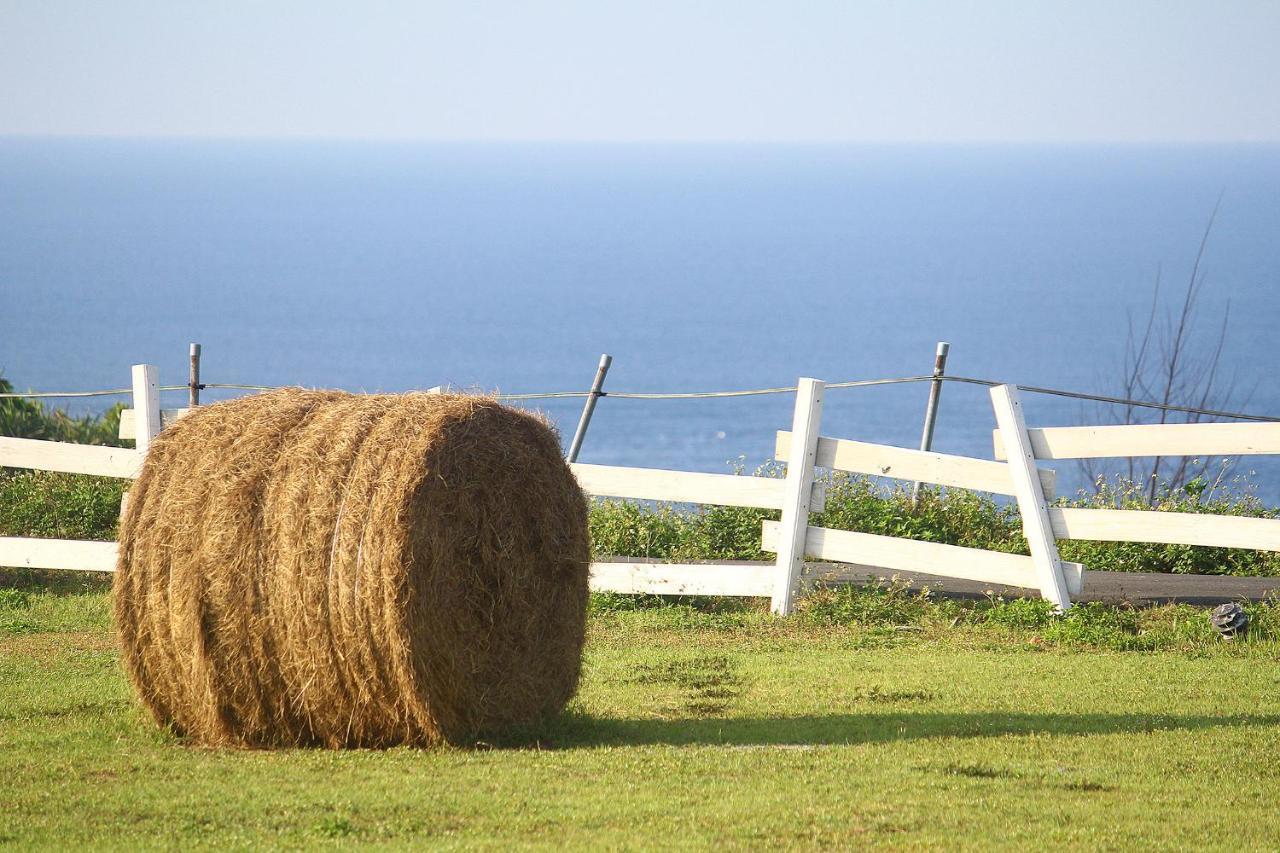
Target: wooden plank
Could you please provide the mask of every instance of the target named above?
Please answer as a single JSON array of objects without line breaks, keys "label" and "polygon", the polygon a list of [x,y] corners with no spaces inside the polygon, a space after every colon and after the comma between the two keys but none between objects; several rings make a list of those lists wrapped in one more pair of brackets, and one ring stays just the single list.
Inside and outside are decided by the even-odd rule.
[{"label": "wooden plank", "polygon": [[22,468],[123,478],[137,478],[144,456],[135,449],[107,447],[7,437],[0,437],[0,467]]},{"label": "wooden plank", "polygon": [[1012,477],[1024,532],[1039,579],[1039,585],[1044,597],[1065,612],[1072,605],[1048,513],[1048,506],[1040,483],[1016,385],[1001,385],[990,389],[996,420],[1009,454],[1008,468]]},{"label": "wooden plank", "polygon": [[1193,545],[1280,551],[1280,519],[1273,519],[1188,513],[1063,507],[1050,509],[1049,514],[1055,535],[1060,538],[1105,541],[1125,541]]},{"label": "wooden plank", "polygon": [[811,505],[811,494],[815,473],[815,465],[822,410],[824,383],[813,378],[801,378],[798,384],[791,431],[795,439],[786,458],[787,468],[784,497],[776,549],[777,563],[771,606],[772,613],[785,616],[791,613],[803,574],[803,561],[806,551],[806,536]]},{"label": "wooden plank", "polygon": [[[818,444],[815,466],[873,476],[881,476],[1007,495],[1014,495],[1012,479],[1006,465],[993,461],[842,439],[821,437]],[[774,458],[785,459],[789,453],[791,433],[778,430]],[[1042,468],[1039,473],[1043,490],[1048,498],[1056,492],[1056,472]]]},{"label": "wooden plank", "polygon": [[139,364],[132,367],[132,381],[134,408],[137,413],[135,427],[135,441],[137,450],[145,453],[153,438],[161,431],[161,420],[159,404],[158,371],[154,365]]},{"label": "wooden plank", "polygon": [[[136,440],[136,412],[132,408],[121,410],[118,437],[123,440]],[[181,408],[177,409],[161,409],[161,429],[167,428],[179,419],[189,413],[190,408]]]},{"label": "wooden plank", "polygon": [[[1280,423],[1210,423],[1194,424],[1121,425],[1045,428],[1029,430],[1034,457],[1041,460],[1151,456],[1219,456],[1280,454]],[[998,429],[993,434],[996,459],[1006,458],[1004,446]]]},{"label": "wooden plank", "polygon": [[[591,495],[638,499],[774,509],[782,509],[786,481],[775,478],[744,476],[572,463],[570,467],[583,490]],[[814,490],[813,500],[819,508],[824,504],[825,492],[819,488]]]},{"label": "wooden plank", "polygon": [[1145,604],[1179,602],[1203,605],[1216,605],[1227,601],[1245,599],[1259,602],[1280,595],[1280,578],[1240,577],[1129,572],[1089,571],[1086,575],[1086,600],[1118,603]]},{"label": "wooden plank", "polygon": [[0,541],[0,566],[29,568],[78,570],[111,572],[115,570],[118,544],[114,542],[8,537],[2,537]]},{"label": "wooden plank", "polygon": [[772,593],[776,566],[771,563],[759,563],[754,565],[653,563],[649,562],[596,562],[591,564],[590,589],[597,592],[640,593],[670,595],[749,596],[767,597]]},{"label": "wooden plank", "polygon": [[[1025,588],[1039,588],[1039,578],[1032,558],[1024,555],[1008,554],[958,546],[811,526],[806,534],[807,554],[820,560],[831,560],[881,568]],[[1075,594],[1080,593],[1084,568],[1078,563],[1063,563],[1068,587]],[[762,550],[776,551],[779,533],[778,522],[765,521],[762,533]]]}]

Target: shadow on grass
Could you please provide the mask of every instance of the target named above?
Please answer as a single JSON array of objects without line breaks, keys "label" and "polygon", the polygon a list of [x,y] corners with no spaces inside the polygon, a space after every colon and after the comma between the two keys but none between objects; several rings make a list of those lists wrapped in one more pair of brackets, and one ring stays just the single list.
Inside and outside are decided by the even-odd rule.
[{"label": "shadow on grass", "polygon": [[880,712],[876,713],[757,718],[620,719],[571,714],[563,716],[541,732],[538,741],[542,748],[564,749],[609,746],[666,745],[726,745],[748,747],[842,745],[936,738],[969,738],[1040,734],[1068,736],[1166,731],[1191,731],[1217,728],[1280,726],[1280,714],[1227,715],[1006,713]]}]

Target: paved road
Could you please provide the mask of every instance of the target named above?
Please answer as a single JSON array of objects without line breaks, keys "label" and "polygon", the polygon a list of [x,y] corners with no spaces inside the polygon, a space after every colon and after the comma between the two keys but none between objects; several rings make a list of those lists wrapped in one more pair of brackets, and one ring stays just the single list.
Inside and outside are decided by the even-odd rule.
[{"label": "paved road", "polygon": [[[1074,600],[1132,604],[1138,606],[1176,602],[1200,605],[1214,605],[1229,601],[1257,601],[1270,597],[1280,598],[1280,577],[1263,578],[1153,573],[1086,571],[1083,594]],[[1037,590],[976,582],[911,572],[885,570],[881,568],[851,564],[806,562],[806,576],[838,585],[895,577],[915,588],[927,586],[936,594],[956,598],[984,598],[993,594],[1008,597],[1040,596]],[[748,561],[723,561],[735,565],[756,566],[773,564]],[[664,561],[626,558],[627,562],[660,562]]]},{"label": "paved road", "polygon": [[[1280,578],[1264,578],[1095,571],[1085,570],[1083,594],[1075,600],[1142,605],[1176,602],[1203,605],[1214,605],[1229,601],[1247,600],[1256,601],[1269,597],[1280,597]],[[835,584],[864,583],[871,579],[895,576],[917,588],[927,586],[938,594],[958,598],[981,598],[993,593],[1007,597],[1040,595],[1037,590],[988,584],[909,572],[891,572],[873,567],[838,564],[807,564],[814,575]]]}]

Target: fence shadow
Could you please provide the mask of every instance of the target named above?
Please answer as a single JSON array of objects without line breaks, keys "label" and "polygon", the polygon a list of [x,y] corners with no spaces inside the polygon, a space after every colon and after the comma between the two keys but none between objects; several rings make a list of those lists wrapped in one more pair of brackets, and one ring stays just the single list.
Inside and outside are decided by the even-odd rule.
[{"label": "fence shadow", "polygon": [[1041,734],[1072,736],[1098,734],[1204,730],[1223,727],[1280,726],[1280,714],[1237,714],[1233,715],[1009,713],[999,712],[876,712],[864,714],[811,715],[787,717],[651,719],[609,718],[567,713],[538,734],[537,741],[542,748],[561,749],[647,745],[724,745],[746,747],[792,747],[857,744],[953,737],[972,738]]}]

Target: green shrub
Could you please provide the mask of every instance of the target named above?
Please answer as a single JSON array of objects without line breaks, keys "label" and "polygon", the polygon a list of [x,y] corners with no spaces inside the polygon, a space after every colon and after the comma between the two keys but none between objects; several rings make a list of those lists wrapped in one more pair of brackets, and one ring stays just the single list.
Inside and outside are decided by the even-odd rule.
[{"label": "green shrub", "polygon": [[[111,446],[123,446],[118,436],[120,414],[125,404],[116,404],[100,416],[74,417],[61,410],[47,410],[40,401],[17,398],[0,398],[0,435],[25,438]],[[0,393],[11,393],[15,390],[9,381],[0,376]]]},{"label": "green shrub", "polygon": [[961,490],[922,489],[918,502],[913,507],[910,488],[901,483],[885,486],[867,477],[837,474],[827,479],[827,503],[823,512],[815,514],[813,523],[819,526],[1013,553],[1026,553],[1026,545],[1021,536],[1021,527],[1016,508],[1011,505],[1000,505],[984,494]]},{"label": "green shrub", "polygon": [[[1247,576],[1280,576],[1280,554],[1273,552],[1199,546],[1125,542],[1095,542],[1083,540],[1065,540],[1058,544],[1063,559],[1082,563],[1092,570]],[[1263,505],[1245,481],[1237,480],[1224,486],[1221,482],[1211,485],[1197,479],[1176,490],[1165,486],[1158,491],[1154,505],[1149,505],[1146,491],[1139,484],[1118,479],[1098,481],[1096,493],[1060,503],[1069,507],[1106,508],[1267,518],[1277,518],[1277,510]]]},{"label": "green shrub", "polygon": [[592,506],[589,517],[589,528],[593,554],[598,557],[612,555],[668,559],[687,535],[691,515],[664,505],[652,506],[622,501],[599,501]]},{"label": "green shrub", "polygon": [[121,497],[128,483],[123,480],[84,475],[22,470],[5,472],[0,468],[0,536],[22,536],[54,538],[110,540],[115,538]]},{"label": "green shrub", "polygon": [[[812,516],[813,525],[1018,554],[1029,553],[1015,504],[968,490],[923,489],[915,506],[906,485],[885,485],[866,477],[838,474],[828,479],[825,510]],[[760,550],[760,522],[780,517],[776,511],[726,507],[680,508],[670,505],[604,501],[592,506],[591,528],[594,553],[671,560],[768,560],[773,556]],[[1095,570],[1260,576],[1280,576],[1280,553],[1199,546],[1065,540],[1058,542],[1062,557]],[[1203,489],[1196,480],[1181,489],[1160,491],[1153,510],[1275,518],[1278,510],[1266,507],[1246,487],[1236,483],[1231,489]],[[1099,494],[1059,501],[1059,505],[1096,508],[1147,509],[1141,490],[1129,483],[1104,484]]]},{"label": "green shrub", "polygon": [[13,588],[0,588],[0,612],[7,612],[25,610],[30,606],[31,598],[31,591]]},{"label": "green shrub", "polygon": [[959,611],[953,602],[935,601],[927,591],[912,592],[907,584],[894,581],[887,583],[874,583],[863,585],[849,585],[816,589],[797,603],[797,619],[823,625],[899,626],[939,620]]},{"label": "green shrub", "polygon": [[[19,469],[0,469],[0,536],[20,536],[109,540],[115,537],[121,498],[127,484],[117,479]],[[124,405],[116,405],[101,416],[73,417],[60,410],[48,410],[38,401],[15,398],[0,398],[0,435],[75,443],[118,446],[119,415]],[[14,386],[0,377],[0,393],[11,393]]]},{"label": "green shrub", "polygon": [[749,508],[715,506],[694,510],[683,510],[664,504],[657,505],[608,500],[593,503],[589,519],[593,554],[598,557],[615,555],[678,561],[709,560],[763,560],[771,557],[760,549],[762,520],[779,518],[779,512]]},{"label": "green shrub", "polygon": [[1063,617],[1054,619],[1045,632],[1046,639],[1066,644],[1085,644],[1097,646],[1115,645],[1118,637],[1122,645],[1139,634],[1139,616],[1136,610],[1105,605],[1097,602],[1077,603]]},{"label": "green shrub", "polygon": [[1031,629],[1044,628],[1054,623],[1058,618],[1053,603],[1042,599],[1018,598],[1008,600],[998,597],[991,600],[985,609],[974,608],[979,617],[975,620],[1010,628]]}]

